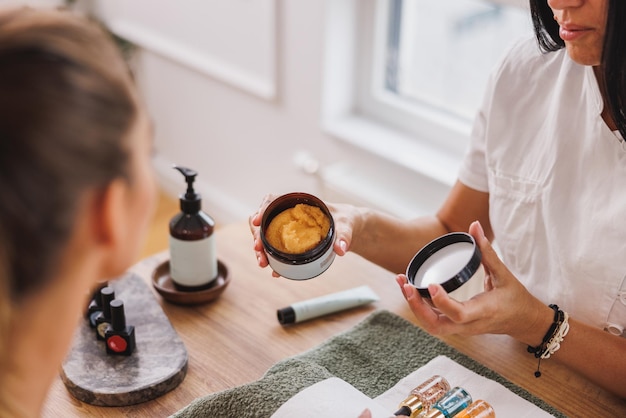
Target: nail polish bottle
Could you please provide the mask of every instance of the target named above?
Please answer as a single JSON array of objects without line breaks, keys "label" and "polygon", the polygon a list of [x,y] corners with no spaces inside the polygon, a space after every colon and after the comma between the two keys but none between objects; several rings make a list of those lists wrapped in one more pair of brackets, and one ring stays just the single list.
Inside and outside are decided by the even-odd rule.
[{"label": "nail polish bottle", "polygon": [[99,283],[93,291],[86,310],[85,316],[89,323],[92,328],[95,328],[95,319],[102,310],[102,306],[100,292],[104,287],[108,286],[108,282]]},{"label": "nail polish bottle", "polygon": [[107,354],[118,355],[131,355],[135,348],[135,328],[131,325],[127,326],[126,324],[123,300],[116,299],[110,302],[111,316],[111,323],[105,333],[106,350]]},{"label": "nail polish bottle", "polygon": [[218,267],[214,233],[215,222],[208,214],[201,210],[201,195],[196,193],[193,187],[197,172],[189,168],[174,166],[174,168],[184,175],[187,186],[186,192],[180,196],[180,212],[172,218],[169,225],[170,273],[172,279],[178,290],[189,291],[206,289],[213,285],[218,275]]},{"label": "nail polish bottle", "polygon": [[493,408],[490,404],[483,400],[477,400],[470,405],[465,409],[460,412],[455,418],[495,418],[496,416],[495,412]]},{"label": "nail polish bottle", "polygon": [[400,403],[399,408],[394,415],[402,415],[414,418],[429,410],[431,406],[437,402],[442,396],[450,390],[450,386],[447,380],[443,376],[435,375],[430,378],[413,389],[405,400]]},{"label": "nail polish bottle", "polygon": [[111,319],[111,314],[110,305],[111,301],[115,299],[115,293],[112,287],[108,286],[101,289],[100,296],[101,294],[102,312],[95,317],[96,338],[99,340],[104,340],[105,332],[110,323]]},{"label": "nail polish bottle", "polygon": [[424,415],[425,418],[450,418],[454,417],[469,405],[472,403],[472,398],[462,387],[455,387],[449,391],[436,403],[432,407],[427,414]]}]

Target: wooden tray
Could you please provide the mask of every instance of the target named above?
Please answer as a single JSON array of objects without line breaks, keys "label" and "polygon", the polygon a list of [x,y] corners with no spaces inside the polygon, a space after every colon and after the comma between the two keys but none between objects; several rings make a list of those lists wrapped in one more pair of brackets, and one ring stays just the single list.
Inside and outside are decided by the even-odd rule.
[{"label": "wooden tray", "polygon": [[170,275],[170,261],[166,260],[155,268],[152,274],[152,282],[153,286],[162,297],[169,302],[182,305],[194,305],[212,302],[218,298],[223,292],[230,282],[230,276],[224,263],[218,260],[218,276],[212,286],[206,289],[194,291],[184,291],[177,289]]},{"label": "wooden tray", "polygon": [[72,347],[62,366],[61,377],[68,391],[79,400],[93,405],[104,406],[124,406],[144,402],[158,397],[177,387],[183,380],[187,371],[188,357],[186,348],[161,308],[151,290],[141,277],[133,273],[129,273],[109,285],[114,288],[116,298],[124,300],[127,325],[135,325],[136,350],[129,356],[107,355],[104,341],[97,340],[94,329],[90,327],[87,320],[83,320],[76,333]]}]

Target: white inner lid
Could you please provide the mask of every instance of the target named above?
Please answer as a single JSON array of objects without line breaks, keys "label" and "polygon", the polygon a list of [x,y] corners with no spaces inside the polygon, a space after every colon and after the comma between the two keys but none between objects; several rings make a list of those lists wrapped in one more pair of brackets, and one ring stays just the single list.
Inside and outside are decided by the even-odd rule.
[{"label": "white inner lid", "polygon": [[450,279],[460,272],[468,263],[471,259],[474,252],[474,244],[467,242],[457,242],[446,246],[431,255],[419,268],[415,275],[414,282],[417,287],[426,288],[429,284],[436,283],[440,284]]}]

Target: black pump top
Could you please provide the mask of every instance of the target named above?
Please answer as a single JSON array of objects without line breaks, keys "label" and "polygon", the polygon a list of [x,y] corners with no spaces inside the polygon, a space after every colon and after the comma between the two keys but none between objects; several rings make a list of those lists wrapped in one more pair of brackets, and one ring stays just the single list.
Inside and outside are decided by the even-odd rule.
[{"label": "black pump top", "polygon": [[187,189],[184,195],[180,195],[180,209],[187,214],[195,214],[199,212],[201,208],[201,195],[194,191],[193,184],[197,175],[196,171],[188,168],[174,165],[173,168],[177,170],[185,176],[185,180],[187,183]]}]

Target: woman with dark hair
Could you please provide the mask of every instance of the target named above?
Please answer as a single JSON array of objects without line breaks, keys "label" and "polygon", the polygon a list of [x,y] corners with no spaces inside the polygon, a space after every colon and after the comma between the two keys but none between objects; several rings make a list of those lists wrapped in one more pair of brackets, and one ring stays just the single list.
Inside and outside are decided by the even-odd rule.
[{"label": "woman with dark hair", "polygon": [[[527,345],[529,354],[541,359],[553,358],[620,397],[626,397],[626,262],[626,192],[626,102],[626,3],[622,0],[530,0],[536,38],[521,41],[513,47],[492,75],[472,132],[470,146],[456,182],[436,216],[403,221],[369,209],[337,204],[330,206],[336,225],[335,253],[342,255],[350,250],[398,274],[397,281],[420,325],[432,334],[506,334]],[[428,242],[450,231],[469,231],[479,245],[486,274],[483,292],[463,303],[452,299],[438,283],[428,286],[434,307],[422,299],[403,273],[414,254]],[[259,221],[272,196],[267,197],[250,220],[259,266],[266,267],[268,262],[259,238]],[[498,240],[498,253],[490,246],[493,239]]]},{"label": "woman with dark hair", "polygon": [[134,87],[128,70],[113,42],[98,26],[68,12],[25,9],[0,11],[0,417],[34,417],[39,415],[48,390],[66,353],[91,291],[98,282],[118,277],[137,258],[155,200],[155,188],[151,164],[151,125]]},{"label": "woman with dark hair", "polygon": [[[626,53],[626,31],[622,29],[626,20],[626,4],[622,1],[609,1],[603,7],[608,7],[605,28],[605,36],[601,39],[594,40],[602,46],[599,50],[601,54],[599,65],[594,65],[595,74],[605,102],[603,117],[613,121],[606,123],[620,131],[622,138],[626,138]],[[565,33],[564,39],[560,35],[561,25],[547,2],[539,0],[531,0],[530,5],[533,23],[539,44],[544,52],[553,52],[565,47],[573,60],[577,61],[577,50],[583,49],[589,53],[593,50],[598,52],[598,44],[593,48],[581,47],[572,42],[567,42],[563,40],[574,35]]]}]

